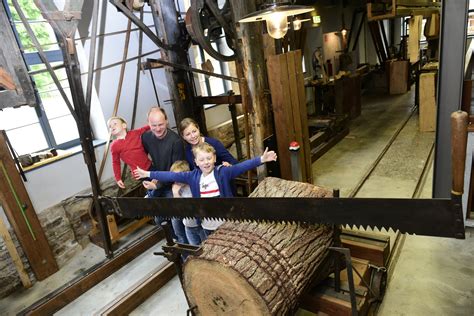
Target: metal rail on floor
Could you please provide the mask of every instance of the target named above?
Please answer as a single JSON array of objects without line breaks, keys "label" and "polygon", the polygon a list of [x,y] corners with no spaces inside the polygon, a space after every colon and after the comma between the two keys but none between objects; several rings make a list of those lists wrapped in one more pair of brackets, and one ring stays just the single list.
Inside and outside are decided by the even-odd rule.
[{"label": "metal rail on floor", "polygon": [[350,193],[348,197],[350,198],[354,198],[360,190],[366,181],[378,165],[389,149],[395,140],[406,125],[411,118],[413,114],[417,108],[417,106],[413,106],[412,110],[401,126],[397,130],[393,135],[387,144],[382,151],[371,165],[362,178],[352,191]]}]

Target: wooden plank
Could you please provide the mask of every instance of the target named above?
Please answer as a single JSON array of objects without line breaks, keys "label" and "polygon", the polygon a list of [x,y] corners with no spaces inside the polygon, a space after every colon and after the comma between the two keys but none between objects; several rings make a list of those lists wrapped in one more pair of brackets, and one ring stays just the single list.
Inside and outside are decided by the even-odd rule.
[{"label": "wooden plank", "polygon": [[420,43],[421,31],[423,16],[421,15],[417,15],[412,17],[409,21],[409,25],[410,31],[407,46],[408,44],[408,58],[412,64],[417,62],[420,58]]},{"label": "wooden plank", "polygon": [[27,272],[26,271],[20,256],[12,239],[9,231],[4,222],[0,216],[0,236],[3,240],[19,275],[22,283],[25,288],[31,288],[32,284]]},{"label": "wooden plank", "polygon": [[2,67],[0,67],[0,87],[1,87],[7,90],[15,90],[16,88],[15,84],[13,79],[6,70]]},{"label": "wooden plank", "polygon": [[[370,282],[371,270],[369,267],[369,263],[371,263],[367,260],[353,257],[351,259],[353,268],[363,277],[361,279],[358,274],[354,272],[353,274],[354,284],[354,285],[359,286],[365,286],[365,284],[369,284]],[[348,280],[347,269],[343,269],[345,270],[342,270],[340,276],[341,282],[348,282]]]},{"label": "wooden plank", "polygon": [[108,304],[98,312],[95,314],[102,315],[107,315],[111,316],[116,315],[127,315],[133,311],[161,288],[176,275],[176,269],[173,263],[167,262],[158,267],[141,279],[136,282],[127,292],[121,295]]},{"label": "wooden plank", "polygon": [[373,264],[382,267],[386,266],[387,260],[389,256],[389,243],[384,243],[376,241],[372,241],[361,238],[353,237],[349,236],[341,235],[341,242],[343,247],[349,248],[351,252],[351,256],[359,258],[368,260]]},{"label": "wooden plank", "polygon": [[80,276],[55,291],[49,295],[36,302],[32,305],[19,313],[18,315],[51,315],[59,310],[74,300],[94,286],[118,270],[164,238],[163,230],[153,230],[138,241],[126,248],[116,253],[116,257],[112,259],[107,259],[101,264],[97,265],[86,271]]},{"label": "wooden plank", "polygon": [[300,98],[297,79],[296,67],[296,63],[297,57],[294,51],[291,51],[285,54],[287,58],[288,79],[288,83],[290,92],[289,109],[292,114],[293,121],[292,127],[294,136],[293,140],[297,141],[300,145],[299,158],[299,165],[301,172],[303,182],[307,182],[308,175],[307,166],[304,158],[305,152],[303,140],[302,120],[300,110]]},{"label": "wooden plank", "polygon": [[407,92],[408,88],[409,65],[408,61],[391,61],[389,68],[389,94],[402,94]]},{"label": "wooden plank", "polygon": [[367,240],[371,240],[380,242],[385,243],[389,243],[390,241],[390,236],[388,235],[378,233],[361,231],[359,230],[347,229],[343,228],[341,232],[341,235],[345,235],[350,236],[362,238]]},{"label": "wooden plank", "polygon": [[37,215],[23,182],[12,158],[6,142],[6,133],[2,130],[0,134],[0,198],[6,215],[18,239],[35,275],[38,280],[42,280],[58,271],[58,267],[55,259]]},{"label": "wooden plank", "polygon": [[436,130],[436,112],[437,114],[436,105],[436,73],[431,72],[429,73],[421,73],[419,80],[420,84],[419,93],[419,130],[422,132],[431,132]]},{"label": "wooden plank", "polygon": [[310,144],[311,148],[315,148],[327,140],[327,132],[325,131],[320,131],[310,137]]},{"label": "wooden plank", "polygon": [[288,128],[288,125],[290,121],[286,109],[285,103],[286,101],[284,95],[285,93],[284,88],[288,91],[288,87],[282,87],[281,78],[286,75],[286,68],[281,64],[284,56],[278,55],[272,55],[267,60],[268,78],[271,94],[272,103],[275,125],[275,132],[277,139],[278,153],[280,166],[281,176],[283,179],[292,180],[290,154],[288,148],[289,144],[288,140],[293,136]]},{"label": "wooden plank", "polygon": [[[323,315],[340,316],[349,316],[353,315],[352,312],[349,293],[337,293],[333,288],[325,287],[311,290],[303,296],[300,303],[300,307],[306,310],[319,315],[320,311]],[[356,297],[357,309],[360,315],[364,315],[367,308],[367,302],[366,297],[357,295]]]},{"label": "wooden plank", "polygon": [[311,152],[311,147],[309,139],[309,134],[308,117],[306,101],[306,95],[304,83],[304,75],[302,65],[302,54],[301,50],[296,50],[296,56],[295,61],[296,65],[295,66],[297,78],[297,83],[299,98],[299,110],[301,122],[303,142],[304,155],[304,159],[306,167],[307,173],[306,182],[313,183],[312,171]]}]

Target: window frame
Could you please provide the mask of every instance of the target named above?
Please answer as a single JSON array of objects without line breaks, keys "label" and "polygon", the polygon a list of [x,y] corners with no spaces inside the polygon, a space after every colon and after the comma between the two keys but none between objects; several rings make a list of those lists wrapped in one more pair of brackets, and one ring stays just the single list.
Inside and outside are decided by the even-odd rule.
[{"label": "window frame", "polygon": [[[61,143],[57,143],[47,115],[44,109],[40,93],[36,87],[34,76],[30,74],[31,81],[32,81],[37,104],[34,109],[38,119],[38,123],[42,130],[48,147],[41,150],[46,150],[51,148],[58,149],[68,149],[80,145],[80,140],[79,135],[77,138]],[[36,65],[44,65],[44,64],[39,57],[38,51],[29,52],[25,52],[18,32],[15,26],[16,22],[14,21],[8,0],[2,0],[2,4],[4,7],[17,43],[19,47],[26,67],[29,72],[31,72],[31,66]],[[53,50],[43,51],[49,63],[58,62],[63,62],[63,57],[61,49],[51,49]],[[6,130],[7,133],[10,130]]]}]

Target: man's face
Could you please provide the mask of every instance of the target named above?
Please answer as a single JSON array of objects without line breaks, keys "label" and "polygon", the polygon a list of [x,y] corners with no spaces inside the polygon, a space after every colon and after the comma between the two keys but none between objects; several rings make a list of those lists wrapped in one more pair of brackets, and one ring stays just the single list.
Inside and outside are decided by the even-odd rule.
[{"label": "man's face", "polygon": [[168,122],[163,113],[159,111],[151,112],[148,118],[148,125],[149,125],[152,132],[158,139],[163,139],[166,135]]},{"label": "man's face", "polygon": [[197,151],[195,159],[195,162],[198,168],[202,171],[204,175],[208,175],[209,174],[213,171],[216,160],[216,158],[215,154],[201,151]]}]

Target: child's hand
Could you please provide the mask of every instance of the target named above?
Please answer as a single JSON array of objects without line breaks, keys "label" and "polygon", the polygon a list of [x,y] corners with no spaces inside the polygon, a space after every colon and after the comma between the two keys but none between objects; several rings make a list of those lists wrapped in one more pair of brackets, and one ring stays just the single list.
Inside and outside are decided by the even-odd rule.
[{"label": "child's hand", "polygon": [[143,186],[148,190],[156,190],[157,188],[157,186],[155,182],[151,181],[143,181]]},{"label": "child's hand", "polygon": [[276,161],[277,159],[277,154],[273,151],[268,151],[268,147],[267,147],[264,152],[262,156],[261,157],[261,162],[263,163],[271,161]]},{"label": "child's hand", "polygon": [[227,167],[229,167],[233,165],[228,162],[224,161],[222,162],[222,166]]},{"label": "child's hand", "polygon": [[182,189],[182,184],[174,183],[172,186],[173,197],[181,197],[180,193],[181,187]]},{"label": "child's hand", "polygon": [[139,167],[137,167],[133,172],[135,179],[145,178],[150,176],[150,172],[144,170]]},{"label": "child's hand", "polygon": [[123,181],[121,180],[120,180],[116,182],[118,186],[122,189],[125,189],[126,187]]}]

